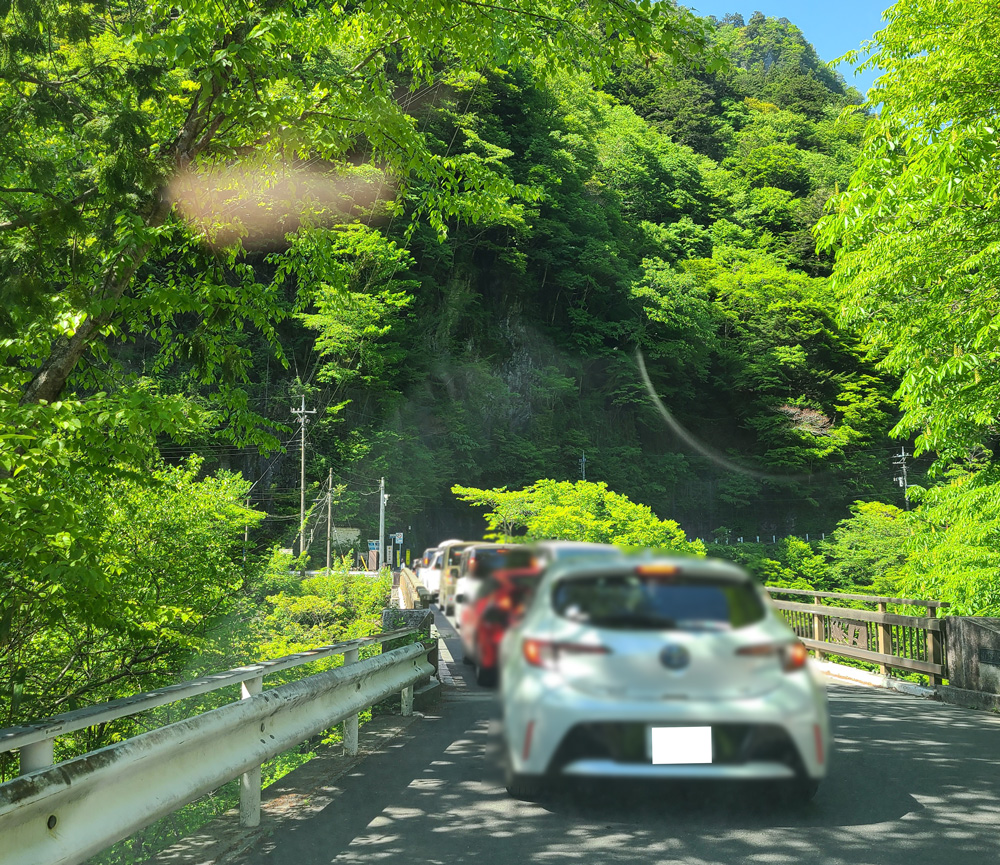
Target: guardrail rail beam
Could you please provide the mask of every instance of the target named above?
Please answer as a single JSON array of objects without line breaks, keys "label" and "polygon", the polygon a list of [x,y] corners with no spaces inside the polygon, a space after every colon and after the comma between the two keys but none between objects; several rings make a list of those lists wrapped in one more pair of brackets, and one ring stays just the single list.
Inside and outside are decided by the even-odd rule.
[{"label": "guardrail rail beam", "polygon": [[[234,778],[240,778],[240,824],[248,828],[260,823],[261,764],[342,721],[345,725],[345,748],[357,753],[357,713],[400,693],[404,712],[412,710],[412,686],[436,672],[426,659],[434,644],[420,641],[359,661],[359,648],[416,633],[411,627],[244,668],[110,704],[93,707],[0,732],[0,749],[19,749],[29,772],[0,785],[0,862],[4,865],[75,865]],[[51,766],[53,734],[68,732],[168,702],[236,683],[242,683],[240,700]],[[266,690],[262,690],[264,674],[335,654],[343,654],[347,664]]]}]

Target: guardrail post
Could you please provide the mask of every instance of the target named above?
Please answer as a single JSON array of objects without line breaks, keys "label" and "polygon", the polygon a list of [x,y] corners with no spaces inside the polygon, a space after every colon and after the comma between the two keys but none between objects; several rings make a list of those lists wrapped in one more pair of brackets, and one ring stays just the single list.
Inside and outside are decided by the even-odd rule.
[{"label": "guardrail post", "polygon": [[[825,632],[823,618],[823,614],[817,613],[813,613],[813,639],[820,642],[825,642]],[[822,605],[822,598],[816,595],[813,599],[817,606]],[[817,650],[816,655],[817,659],[824,659],[825,653],[821,652]]]},{"label": "guardrail post", "polygon": [[25,774],[52,766],[54,762],[54,739],[45,739],[20,748],[19,752],[20,768],[20,773]]},{"label": "guardrail post", "polygon": [[409,716],[413,714],[413,699],[414,689],[412,685],[411,685],[404,688],[401,692],[401,716]]},{"label": "guardrail post", "polygon": [[[354,714],[343,721],[343,741],[345,754],[352,756],[358,755],[358,715]],[[355,648],[347,650],[343,653],[343,662],[344,666],[358,661],[359,657],[359,650]]]},{"label": "guardrail post", "polygon": [[[877,624],[878,632],[878,651],[882,654],[892,655],[892,642],[891,625],[884,623]],[[884,676],[889,676],[889,666],[880,662],[879,667],[880,673]],[[878,611],[884,614],[888,612],[887,607],[887,603],[878,601],[877,606]]]},{"label": "guardrail post", "polygon": [[[240,784],[240,826],[247,828],[252,828],[260,825],[261,791],[261,768],[259,765],[242,774]],[[242,681],[241,688],[242,699],[246,700],[262,692],[263,676]]]},{"label": "guardrail post", "polygon": [[[943,657],[941,637],[941,632],[928,629],[926,632],[926,638],[927,660],[932,663],[937,664],[943,664]],[[935,674],[928,674],[928,681],[931,686],[936,686],[942,684],[942,678]],[[927,614],[929,618],[937,618],[937,604],[927,604]]]}]

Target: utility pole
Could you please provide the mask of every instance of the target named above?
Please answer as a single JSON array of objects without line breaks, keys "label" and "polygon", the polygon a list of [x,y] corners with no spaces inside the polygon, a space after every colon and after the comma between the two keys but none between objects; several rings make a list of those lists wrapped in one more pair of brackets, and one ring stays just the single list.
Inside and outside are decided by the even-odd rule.
[{"label": "utility pole", "polygon": [[580,464],[582,480],[586,481],[586,458],[585,451],[583,451],[580,461],[579,460]]},{"label": "utility pole", "polygon": [[315,414],[316,410],[306,411],[305,406],[305,398],[304,393],[301,397],[301,408],[290,410],[297,418],[301,425],[300,444],[300,521],[299,544],[299,555],[301,556],[306,549],[305,540],[305,468],[306,438],[305,431],[308,420],[307,415]]},{"label": "utility pole", "polygon": [[379,557],[376,571],[379,571],[385,564],[385,504],[388,497],[385,493],[385,480],[383,476],[380,481],[379,501],[380,505],[379,514]]},{"label": "utility pole", "polygon": [[[247,562],[247,553],[249,530],[249,525],[247,521],[245,527],[243,549],[243,562]],[[249,510],[250,506],[250,497],[246,496],[246,509]]]},{"label": "utility pole", "polygon": [[901,474],[896,476],[894,479],[899,486],[904,490],[904,496],[905,510],[909,510],[908,486],[907,477],[907,467],[906,460],[909,455],[905,450],[905,447],[901,447],[900,454],[894,458],[893,464],[901,469]]},{"label": "utility pole", "polygon": [[326,557],[326,565],[327,575],[329,575],[331,566],[331,543],[332,521],[332,468],[330,468],[328,478],[327,503],[327,522]]}]

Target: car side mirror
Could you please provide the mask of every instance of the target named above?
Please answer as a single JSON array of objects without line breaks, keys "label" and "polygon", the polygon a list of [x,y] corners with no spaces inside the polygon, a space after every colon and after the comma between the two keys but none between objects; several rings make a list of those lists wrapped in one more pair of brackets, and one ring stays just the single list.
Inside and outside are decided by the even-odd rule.
[{"label": "car side mirror", "polygon": [[449,567],[449,576],[457,579],[460,575],[460,568],[456,566]]},{"label": "car side mirror", "polygon": [[455,597],[455,602],[461,604],[467,604],[467,598],[465,594],[460,594]]}]

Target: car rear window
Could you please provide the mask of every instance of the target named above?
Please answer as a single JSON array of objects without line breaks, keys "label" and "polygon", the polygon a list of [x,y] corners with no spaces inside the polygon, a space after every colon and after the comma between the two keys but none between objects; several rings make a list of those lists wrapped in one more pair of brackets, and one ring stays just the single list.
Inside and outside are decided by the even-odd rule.
[{"label": "car rear window", "polygon": [[602,557],[611,558],[620,556],[621,552],[616,548],[597,545],[581,545],[577,546],[571,546],[559,547],[554,550],[552,556],[553,560],[558,561],[563,561],[572,558],[591,558]]},{"label": "car rear window", "polygon": [[561,580],[553,589],[553,607],[558,614],[571,620],[600,627],[648,629],[688,628],[736,628],[761,620],[765,614],[764,605],[751,584],[720,580],[677,577],[669,578],[619,573]]},{"label": "car rear window", "polygon": [[495,593],[502,591],[508,592],[513,597],[518,600],[526,600],[532,598],[540,580],[538,575],[527,575],[508,577],[503,581],[492,576],[483,579],[476,592],[475,597],[477,601]]},{"label": "car rear window", "polygon": [[471,575],[478,577],[487,577],[497,570],[504,569],[526,568],[532,566],[532,554],[530,550],[524,547],[477,549],[474,552],[475,565]]},{"label": "car rear window", "polygon": [[447,550],[445,564],[446,567],[451,567],[456,566],[461,558],[463,551],[468,548],[469,544],[463,544],[450,546]]}]

